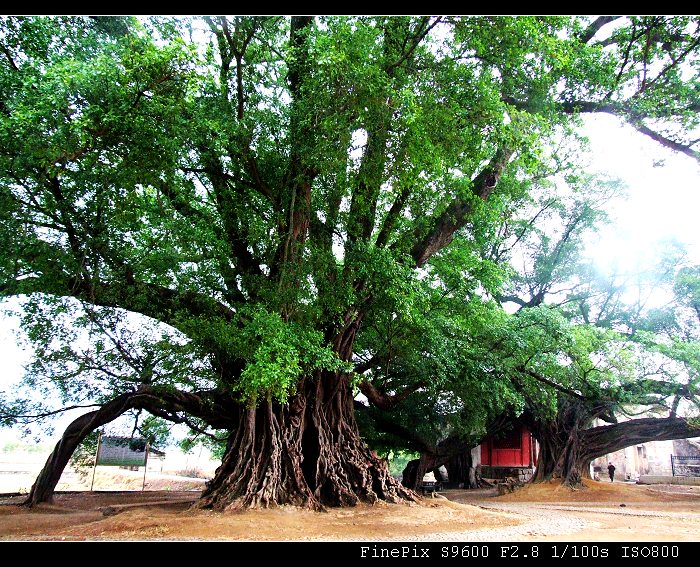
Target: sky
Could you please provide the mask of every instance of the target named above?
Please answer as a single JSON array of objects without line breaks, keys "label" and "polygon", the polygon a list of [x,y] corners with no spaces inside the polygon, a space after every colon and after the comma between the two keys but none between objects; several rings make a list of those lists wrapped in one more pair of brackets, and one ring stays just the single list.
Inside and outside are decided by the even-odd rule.
[{"label": "sky", "polygon": [[607,210],[614,221],[600,232],[598,239],[592,242],[587,252],[602,269],[615,264],[631,267],[649,257],[656,244],[669,239],[676,239],[687,246],[689,260],[700,264],[700,232],[698,224],[698,212],[700,208],[700,165],[690,157],[668,150],[610,115],[587,116],[585,129],[591,144],[593,167],[622,179],[626,185],[626,198],[615,199]]},{"label": "sky", "polygon": [[[586,117],[584,133],[588,136],[591,146],[591,167],[595,170],[609,173],[623,180],[627,187],[627,196],[610,202],[608,212],[614,221],[591,240],[586,252],[598,265],[601,270],[633,268],[650,257],[659,242],[674,238],[687,246],[689,260],[700,264],[700,233],[697,216],[700,209],[700,164],[688,157],[666,149],[610,116],[598,115]],[[18,330],[18,320],[4,315],[0,307],[0,392],[22,376],[22,366],[30,357],[17,346],[14,332]],[[0,447],[7,441],[17,436],[12,431],[0,429]],[[60,433],[60,427],[57,422],[56,433],[49,439],[53,442]],[[67,424],[69,420],[64,419],[60,422]]]}]

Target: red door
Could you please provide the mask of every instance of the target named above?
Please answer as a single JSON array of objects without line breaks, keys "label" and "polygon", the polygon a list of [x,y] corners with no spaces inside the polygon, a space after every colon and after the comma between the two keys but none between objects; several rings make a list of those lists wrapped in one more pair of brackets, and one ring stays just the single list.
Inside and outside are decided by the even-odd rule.
[{"label": "red door", "polygon": [[510,467],[528,467],[532,465],[531,458],[531,436],[529,432],[524,426],[510,431],[498,437],[490,438],[481,445],[481,461],[483,465]]}]

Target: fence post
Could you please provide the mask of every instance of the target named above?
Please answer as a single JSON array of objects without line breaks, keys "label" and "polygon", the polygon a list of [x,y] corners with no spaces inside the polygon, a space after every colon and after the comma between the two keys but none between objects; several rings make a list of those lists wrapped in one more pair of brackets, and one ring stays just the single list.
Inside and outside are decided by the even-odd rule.
[{"label": "fence post", "polygon": [[91,493],[93,491],[95,476],[96,468],[99,457],[100,448],[101,446],[102,433],[101,430],[98,434],[98,442],[97,447],[94,464],[92,474],[92,478],[90,488]]}]

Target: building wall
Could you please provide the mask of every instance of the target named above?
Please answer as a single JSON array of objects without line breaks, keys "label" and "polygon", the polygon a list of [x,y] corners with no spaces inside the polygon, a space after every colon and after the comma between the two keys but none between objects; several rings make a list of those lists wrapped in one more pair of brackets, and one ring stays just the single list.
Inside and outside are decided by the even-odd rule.
[{"label": "building wall", "polygon": [[622,480],[637,480],[641,475],[672,476],[671,455],[680,456],[698,454],[697,443],[692,440],[677,440],[675,441],[656,441],[629,447],[594,460],[592,464],[593,474],[599,469],[598,474],[602,480],[608,480],[607,466],[610,461],[616,467],[615,478]]}]

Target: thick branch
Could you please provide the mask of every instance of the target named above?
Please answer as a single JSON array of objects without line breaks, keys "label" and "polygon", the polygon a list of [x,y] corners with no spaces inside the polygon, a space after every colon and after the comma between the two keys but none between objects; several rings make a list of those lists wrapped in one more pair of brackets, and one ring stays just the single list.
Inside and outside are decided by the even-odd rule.
[{"label": "thick branch", "polygon": [[612,452],[634,445],[654,441],[680,439],[700,436],[700,427],[692,425],[684,418],[671,417],[667,418],[651,418],[637,419],[600,427],[593,428],[582,431],[580,435],[583,449],[583,453],[588,461]]},{"label": "thick branch", "polygon": [[400,392],[393,394],[388,394],[380,390],[367,380],[364,380],[358,384],[360,390],[375,407],[382,410],[387,410],[392,408],[423,386],[420,383],[409,386]]},{"label": "thick branch", "polygon": [[251,252],[248,247],[247,234],[248,225],[240,219],[239,210],[240,203],[236,202],[235,195],[236,180],[229,176],[225,171],[220,158],[208,147],[200,146],[200,150],[205,166],[204,170],[208,177],[214,190],[214,199],[225,230],[229,247],[236,261],[236,267],[242,274],[261,275],[260,263]]},{"label": "thick branch", "polygon": [[42,502],[50,501],[56,486],[66,465],[80,443],[93,431],[99,427],[114,420],[128,410],[135,407],[136,393],[128,393],[121,395],[104,405],[98,410],[87,413],[74,420],[66,429],[60,441],[58,442],[32,487],[29,495],[24,504],[28,506],[32,506]]},{"label": "thick branch", "polygon": [[[290,43],[293,50],[304,51],[306,39],[305,36],[310,28],[314,18],[310,16],[295,16],[291,18],[290,33]],[[292,93],[294,98],[299,98],[300,94],[302,75],[306,70],[306,57],[300,57],[296,55],[295,62],[289,65],[288,79]]]},{"label": "thick branch", "polygon": [[405,442],[406,448],[418,451],[431,453],[434,449],[433,445],[416,433],[415,430],[410,429],[391,420],[389,415],[383,411],[373,411],[370,407],[365,405],[358,401],[354,401],[354,407],[356,412],[363,413],[367,413],[372,420],[377,429],[383,432],[394,436]]},{"label": "thick branch", "polygon": [[649,128],[640,120],[631,120],[630,123],[636,130],[664,146],[675,151],[682,153],[700,162],[700,152],[694,150],[688,145],[677,142]]},{"label": "thick branch", "polygon": [[526,301],[519,297],[515,295],[507,295],[497,294],[494,298],[501,304],[509,302],[512,302],[518,305],[522,308],[524,308],[528,305]]},{"label": "thick branch", "polygon": [[20,71],[14,60],[11,54],[8,49],[4,45],[0,45],[0,49],[5,56],[10,65],[15,72],[16,72]]},{"label": "thick branch", "polygon": [[568,101],[560,104],[559,107],[564,113],[605,113],[613,115],[623,119],[638,131],[669,149],[682,153],[700,162],[700,152],[692,149],[692,143],[683,143],[673,140],[666,136],[650,128],[644,124],[640,115],[626,105],[606,102],[588,101]]},{"label": "thick branch", "polygon": [[579,38],[582,43],[588,43],[597,33],[601,28],[608,24],[621,18],[620,16],[598,16],[579,36]]},{"label": "thick branch", "polygon": [[92,304],[107,307],[121,308],[148,316],[179,328],[178,322],[184,311],[193,317],[220,317],[230,322],[235,316],[235,312],[222,303],[192,291],[179,291],[153,284],[135,281],[133,277],[127,277],[125,282],[107,282],[96,284],[94,288],[88,288],[81,280],[66,278],[62,281],[51,274],[47,276],[28,278],[0,285],[0,295],[12,295],[38,293],[44,293],[80,299]]},{"label": "thick branch", "polygon": [[284,282],[291,287],[297,285],[293,267],[299,258],[307,237],[311,213],[311,186],[318,172],[314,164],[314,159],[309,157],[309,151],[315,144],[316,135],[311,124],[303,119],[303,114],[309,109],[304,103],[307,96],[302,86],[311,74],[312,64],[310,58],[308,37],[313,23],[313,17],[291,17],[290,34],[290,57],[288,61],[288,80],[290,87],[292,112],[289,127],[289,143],[291,148],[288,164],[284,178],[278,229],[280,241],[271,266],[270,274],[272,278],[280,277],[280,287],[285,278],[291,276],[291,280]]},{"label": "thick branch", "polygon": [[377,203],[383,178],[386,159],[386,146],[389,134],[391,113],[386,106],[375,109],[374,113],[373,127],[368,134],[368,140],[357,175],[357,185],[353,188],[348,225],[348,244],[350,245],[359,240],[367,240],[371,235],[375,222]]},{"label": "thick branch", "polygon": [[[452,240],[456,231],[466,225],[474,208],[474,202],[457,197],[433,223],[433,227],[427,235],[417,241],[410,252],[418,268],[422,266],[436,253],[449,244]],[[513,153],[513,149],[503,146],[496,153],[489,164],[485,167],[473,181],[472,192],[474,196],[484,201],[488,199],[498,182]]]},{"label": "thick branch", "polygon": [[388,242],[392,232],[409,196],[411,195],[411,187],[405,186],[399,193],[394,201],[385,218],[376,240],[376,246],[380,248],[384,247]]},{"label": "thick branch", "polygon": [[520,368],[520,372],[521,371],[540,382],[545,384],[569,396],[585,401],[587,398],[581,394],[575,391],[560,385],[533,371],[529,369],[524,368]]},{"label": "thick branch", "polygon": [[238,411],[237,406],[223,406],[218,403],[225,398],[212,391],[195,393],[184,392],[172,388],[161,390],[142,385],[137,391],[122,394],[102,405],[99,409],[85,414],[75,419],[66,429],[61,439],[55,447],[33,485],[25,505],[32,506],[42,502],[50,501],[56,486],[69,460],[80,443],[94,430],[114,420],[130,409],[144,409],[154,414],[174,422],[187,422],[187,418],[177,416],[180,411],[201,419],[214,428],[233,429],[237,423]]}]

